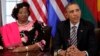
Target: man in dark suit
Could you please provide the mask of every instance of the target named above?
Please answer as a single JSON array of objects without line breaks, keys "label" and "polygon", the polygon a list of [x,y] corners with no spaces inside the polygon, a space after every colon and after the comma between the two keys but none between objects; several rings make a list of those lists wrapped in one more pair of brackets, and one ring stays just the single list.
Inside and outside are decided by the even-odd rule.
[{"label": "man in dark suit", "polygon": [[[69,56],[93,56],[95,55],[97,46],[96,47],[96,42],[94,30],[94,26],[89,22],[85,20],[84,21],[81,17],[81,11],[77,3],[69,3],[66,7],[66,12],[65,16],[66,15],[68,19],[65,21],[60,22],[57,27],[57,32],[55,36],[53,45],[54,49],[56,52],[55,51],[54,55],[59,54],[57,55],[66,56],[64,55]],[[71,37],[72,31],[72,27],[74,26],[77,28],[75,29],[77,34],[76,35],[76,37],[75,36],[75,35],[73,35],[75,38],[72,40],[74,40],[74,42],[74,44],[70,43],[72,42],[71,38],[74,38],[72,37]],[[76,39],[75,41],[74,39]]]}]

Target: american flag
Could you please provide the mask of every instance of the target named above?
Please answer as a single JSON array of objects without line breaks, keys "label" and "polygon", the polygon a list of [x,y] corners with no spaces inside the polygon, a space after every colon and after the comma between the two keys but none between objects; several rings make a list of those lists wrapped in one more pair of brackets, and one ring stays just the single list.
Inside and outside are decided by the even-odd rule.
[{"label": "american flag", "polygon": [[28,2],[30,6],[31,16],[30,14],[31,18],[35,21],[36,20],[46,23],[44,24],[47,24],[47,15],[46,4],[46,0],[22,0]]},{"label": "american flag", "polygon": [[68,3],[69,2],[72,0],[66,1],[68,0],[22,0],[28,2],[30,5],[31,17],[33,20],[37,20],[43,22],[47,25],[51,26],[52,27],[52,31],[51,32],[54,37],[56,30],[56,25],[58,21],[62,21],[65,20],[64,12],[66,11],[64,9],[65,7]]}]

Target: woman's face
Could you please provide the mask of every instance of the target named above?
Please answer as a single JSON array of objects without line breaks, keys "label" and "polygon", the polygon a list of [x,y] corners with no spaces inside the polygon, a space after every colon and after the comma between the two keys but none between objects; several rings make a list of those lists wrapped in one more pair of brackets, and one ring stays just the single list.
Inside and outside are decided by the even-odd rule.
[{"label": "woman's face", "polygon": [[22,7],[21,9],[20,7],[18,14],[17,13],[18,21],[24,22],[28,20],[29,13],[27,9],[27,7]]}]

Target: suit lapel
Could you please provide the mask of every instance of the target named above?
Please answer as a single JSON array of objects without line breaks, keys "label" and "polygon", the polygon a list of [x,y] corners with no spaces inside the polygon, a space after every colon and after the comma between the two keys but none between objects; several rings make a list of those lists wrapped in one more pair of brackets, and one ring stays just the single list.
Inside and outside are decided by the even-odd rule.
[{"label": "suit lapel", "polygon": [[77,35],[78,33],[77,38],[77,42],[79,43],[82,38],[82,37],[84,30],[84,24],[82,20],[81,21],[78,28]]},{"label": "suit lapel", "polygon": [[64,24],[64,26],[63,30],[64,28],[63,32],[64,30],[63,37],[64,35],[65,44],[68,48],[69,44],[70,43],[68,43],[70,39],[69,40],[70,36],[70,25],[69,20],[66,20]]},{"label": "suit lapel", "polygon": [[64,31],[66,35],[65,35],[68,39],[70,36],[70,24],[68,20],[65,22],[64,29],[66,30]]}]

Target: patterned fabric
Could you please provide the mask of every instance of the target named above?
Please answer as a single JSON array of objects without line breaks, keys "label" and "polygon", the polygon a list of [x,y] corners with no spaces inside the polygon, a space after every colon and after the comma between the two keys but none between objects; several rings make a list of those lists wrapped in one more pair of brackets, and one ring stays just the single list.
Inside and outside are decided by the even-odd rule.
[{"label": "patterned fabric", "polygon": [[76,45],[77,47],[77,37],[76,26],[74,26],[73,25],[71,34],[70,37],[71,35],[71,40],[70,41],[71,45]]},{"label": "patterned fabric", "polygon": [[[42,28],[40,24],[37,22],[34,23],[30,22],[26,25],[24,26],[19,26],[19,28],[21,39],[24,45],[26,46],[27,45],[34,44],[34,43],[42,40],[43,34]],[[40,36],[41,36],[41,37],[40,38]]]}]

